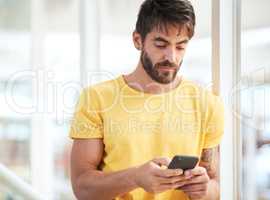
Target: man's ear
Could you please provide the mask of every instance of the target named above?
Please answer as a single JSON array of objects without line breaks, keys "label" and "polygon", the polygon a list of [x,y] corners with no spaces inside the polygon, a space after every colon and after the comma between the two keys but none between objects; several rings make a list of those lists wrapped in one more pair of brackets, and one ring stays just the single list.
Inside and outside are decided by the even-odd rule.
[{"label": "man's ear", "polygon": [[133,41],[134,45],[137,50],[142,50],[142,40],[141,36],[138,32],[134,31],[133,34]]}]

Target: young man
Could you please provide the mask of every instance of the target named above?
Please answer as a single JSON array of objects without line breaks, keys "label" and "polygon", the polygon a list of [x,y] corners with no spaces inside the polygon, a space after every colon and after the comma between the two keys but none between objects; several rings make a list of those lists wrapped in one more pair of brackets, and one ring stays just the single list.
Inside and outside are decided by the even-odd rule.
[{"label": "young man", "polygon": [[[120,76],[113,80],[103,82],[87,88],[82,93],[73,119],[70,135],[74,140],[71,157],[71,177],[74,193],[78,199],[105,200],[118,199],[131,200],[148,200],[152,199],[167,200],[205,199],[212,200],[219,199],[218,168],[218,148],[223,132],[223,106],[219,98],[188,80],[177,75],[182,63],[187,45],[194,33],[195,19],[193,8],[188,0],[147,0],[141,5],[133,38],[135,48],[141,51],[141,57],[135,70],[130,74]],[[180,169],[173,170],[166,167],[174,155],[188,155],[197,156],[201,159],[195,168],[184,172]]]}]

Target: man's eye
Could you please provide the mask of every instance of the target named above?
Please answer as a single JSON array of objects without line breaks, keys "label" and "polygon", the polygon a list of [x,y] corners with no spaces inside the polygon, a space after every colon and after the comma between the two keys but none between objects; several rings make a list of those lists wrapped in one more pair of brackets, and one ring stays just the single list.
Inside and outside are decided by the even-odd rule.
[{"label": "man's eye", "polygon": [[163,44],[156,44],[155,46],[159,48],[165,48],[167,46]]},{"label": "man's eye", "polygon": [[184,48],[182,47],[175,47],[179,50],[184,50]]}]

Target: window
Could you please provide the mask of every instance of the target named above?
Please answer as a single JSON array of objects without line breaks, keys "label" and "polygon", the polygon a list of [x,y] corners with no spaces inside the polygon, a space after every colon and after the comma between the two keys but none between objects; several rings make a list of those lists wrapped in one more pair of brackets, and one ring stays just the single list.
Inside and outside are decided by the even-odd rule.
[{"label": "window", "polygon": [[[29,116],[23,116],[15,112],[12,108],[8,106],[6,90],[10,77],[21,70],[30,69],[30,48],[31,44],[30,29],[30,1],[26,0],[18,1],[9,1],[5,0],[0,2],[0,66],[1,64],[0,73],[0,102],[1,107],[0,122],[0,162],[12,170],[19,176],[28,182],[31,182],[30,177],[30,147],[31,125],[31,121]],[[14,82],[13,87],[13,98],[16,98],[20,102],[29,102],[29,98],[31,98],[31,85],[26,81],[20,81],[18,82]],[[6,195],[5,192],[0,192],[2,196],[0,198]]]},{"label": "window", "polygon": [[241,93],[242,97],[241,102],[242,106],[241,119],[241,129],[243,144],[243,169],[242,173],[243,191],[242,198],[247,200],[260,199],[270,199],[270,164],[269,160],[270,148],[270,117],[269,102],[270,98],[269,75],[270,60],[269,56],[270,48],[270,42],[269,38],[270,30],[270,25],[269,21],[270,15],[267,8],[270,6],[270,2],[266,0],[258,2],[248,0],[242,2],[242,63],[241,67],[242,75],[242,88]]},{"label": "window", "polygon": [[[60,199],[74,199],[69,178],[69,154],[71,141],[68,137],[69,120],[72,115],[80,87],[80,75],[79,58],[80,52],[78,20],[79,14],[79,0],[36,0],[32,1],[26,0],[17,1],[9,0],[2,0],[0,4],[0,99],[1,106],[0,123],[0,162],[6,166],[41,192],[45,193],[47,197],[55,200]],[[15,196],[14,192],[0,186],[0,199],[21,199]],[[32,112],[24,112],[17,108],[29,108],[33,106]],[[38,45],[37,52],[31,48]],[[44,88],[36,90],[36,86]],[[40,33],[33,32],[33,28]],[[45,153],[45,157],[39,158]],[[47,195],[46,191],[51,191]],[[52,184],[43,184],[48,182]]]},{"label": "window", "polygon": [[[18,72],[18,71],[31,68],[30,63],[30,48],[31,44],[30,27],[30,1],[26,0],[18,1],[9,1],[5,0],[0,2],[0,66],[0,103],[1,107],[0,122],[0,163],[3,164],[21,178],[29,183],[31,182],[30,151],[31,121],[30,116],[23,116],[15,112],[12,108],[8,106],[6,90],[10,77]],[[31,98],[31,85],[26,81],[20,81],[13,84],[13,97],[20,102],[28,102]],[[19,199],[19,197],[14,195],[13,193],[0,184],[0,199],[14,198]]]}]

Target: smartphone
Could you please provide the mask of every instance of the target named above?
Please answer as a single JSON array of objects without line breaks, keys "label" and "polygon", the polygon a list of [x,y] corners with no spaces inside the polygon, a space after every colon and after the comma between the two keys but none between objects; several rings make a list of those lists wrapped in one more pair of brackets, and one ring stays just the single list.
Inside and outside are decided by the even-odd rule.
[{"label": "smartphone", "polygon": [[194,156],[189,156],[178,155],[174,156],[168,167],[168,169],[180,169],[184,170],[193,169],[196,165],[198,162],[199,158]]}]

